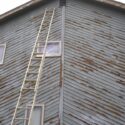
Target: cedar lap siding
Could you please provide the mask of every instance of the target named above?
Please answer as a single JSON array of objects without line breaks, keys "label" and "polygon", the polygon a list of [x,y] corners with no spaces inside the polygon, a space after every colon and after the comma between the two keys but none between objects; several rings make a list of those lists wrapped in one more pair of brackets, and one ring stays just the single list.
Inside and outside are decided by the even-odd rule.
[{"label": "cedar lap siding", "polygon": [[62,42],[61,56],[57,57],[46,58],[37,98],[37,103],[41,104],[45,103],[44,125],[125,125],[125,5],[115,2],[110,2],[98,0],[67,0],[65,8],[58,5],[65,5],[65,1],[53,0],[44,0],[36,4],[16,9],[1,16],[0,19],[0,44],[6,43],[6,51],[3,65],[0,65],[0,125],[10,125],[11,120],[13,115],[20,89],[28,63],[36,37],[42,16],[45,8],[56,8],[56,12],[54,18],[50,35],[49,40]]}]

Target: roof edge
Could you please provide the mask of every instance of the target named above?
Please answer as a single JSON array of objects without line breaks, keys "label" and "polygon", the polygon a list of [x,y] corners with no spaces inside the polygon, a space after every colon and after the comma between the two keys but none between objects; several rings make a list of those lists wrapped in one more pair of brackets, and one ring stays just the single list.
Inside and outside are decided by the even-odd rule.
[{"label": "roof edge", "polygon": [[[12,17],[16,14],[18,14],[29,8],[36,6],[34,5],[39,5],[39,3],[42,3],[46,1],[47,0],[32,0],[26,3],[11,10],[1,15],[0,16],[0,23],[6,20],[11,17]],[[123,3],[118,2],[114,0],[95,0],[93,1],[98,2],[112,6],[117,8],[125,10],[125,4]]]},{"label": "roof edge", "polygon": [[43,2],[45,0],[32,0],[26,3],[11,10],[6,12],[7,13],[5,13],[1,15],[0,16],[0,22],[3,20],[7,19],[12,16],[19,12],[23,12],[22,11],[34,6],[38,4]]},{"label": "roof edge", "polygon": [[96,1],[106,4],[113,6],[118,8],[125,9],[125,4],[114,0],[96,0]]}]

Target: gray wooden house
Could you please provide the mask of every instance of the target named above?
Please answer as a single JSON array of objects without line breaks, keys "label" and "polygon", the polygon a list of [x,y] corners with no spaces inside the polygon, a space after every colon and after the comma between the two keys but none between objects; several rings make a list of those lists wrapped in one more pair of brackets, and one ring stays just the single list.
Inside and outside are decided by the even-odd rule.
[{"label": "gray wooden house", "polygon": [[[45,9],[46,8],[55,8],[55,12],[46,50],[48,52],[46,56],[37,96],[34,110],[32,120],[34,120],[35,125],[125,125],[125,5],[111,0],[38,0],[33,0],[0,16],[0,125],[11,125],[11,121],[13,116],[20,90],[31,54],[32,50]],[[27,125],[27,122],[22,121],[17,124],[19,125]],[[26,109],[25,116],[28,114],[28,110]]]}]

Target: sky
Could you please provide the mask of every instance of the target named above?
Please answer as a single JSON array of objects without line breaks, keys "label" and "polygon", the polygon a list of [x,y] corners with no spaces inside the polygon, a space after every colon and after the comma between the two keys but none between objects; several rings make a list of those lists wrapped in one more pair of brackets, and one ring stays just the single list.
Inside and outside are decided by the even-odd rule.
[{"label": "sky", "polygon": [[27,2],[31,0],[0,0],[0,14],[2,14],[14,8]]},{"label": "sky", "polygon": [[116,0],[114,1],[118,1],[122,3],[125,3],[125,0]]},{"label": "sky", "polygon": [[[29,1],[31,0],[0,0],[0,15],[16,7]],[[125,0],[115,0],[123,3],[125,3]]]}]

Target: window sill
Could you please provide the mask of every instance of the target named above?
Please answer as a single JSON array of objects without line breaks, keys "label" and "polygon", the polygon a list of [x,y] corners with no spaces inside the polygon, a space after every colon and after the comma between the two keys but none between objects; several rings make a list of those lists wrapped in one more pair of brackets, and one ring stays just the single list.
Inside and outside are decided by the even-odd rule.
[{"label": "window sill", "polygon": [[[62,55],[60,54],[49,54],[45,55],[46,58],[59,57]],[[43,57],[43,55],[36,55],[37,58],[39,58]]]}]

